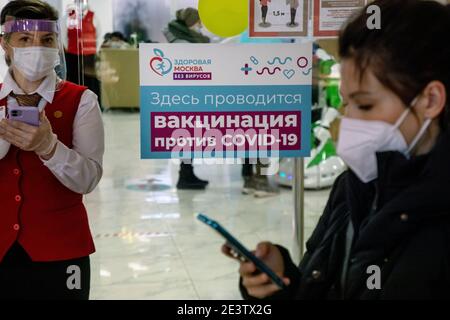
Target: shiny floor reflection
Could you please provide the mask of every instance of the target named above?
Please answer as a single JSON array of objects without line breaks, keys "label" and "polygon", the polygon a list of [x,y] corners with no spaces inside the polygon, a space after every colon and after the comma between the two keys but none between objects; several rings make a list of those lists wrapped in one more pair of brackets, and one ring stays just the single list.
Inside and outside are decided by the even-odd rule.
[{"label": "shiny floor reflection", "polygon": [[[219,221],[250,249],[260,241],[267,240],[292,248],[292,236],[293,196],[291,190],[282,189],[280,195],[271,198],[259,199],[241,194],[242,180],[240,175],[241,165],[208,165],[194,166],[199,177],[210,180],[210,186],[204,191],[177,191],[174,186],[178,177],[178,167],[167,160],[140,160],[139,147],[139,114],[115,111],[106,113],[104,117],[107,143],[107,148],[104,161],[104,176],[98,188],[85,198],[97,251],[92,257],[92,280],[91,299],[239,299],[237,263],[226,258],[219,252],[223,240],[207,227],[196,220],[193,214],[202,212]],[[307,192],[305,197],[306,205],[305,234],[309,236],[323,209],[330,190]]]}]

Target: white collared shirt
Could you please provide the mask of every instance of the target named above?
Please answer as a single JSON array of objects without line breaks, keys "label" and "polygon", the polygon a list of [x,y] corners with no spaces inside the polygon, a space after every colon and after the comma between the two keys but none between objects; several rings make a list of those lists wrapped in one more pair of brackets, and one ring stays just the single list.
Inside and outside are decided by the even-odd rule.
[{"label": "white collared shirt", "polygon": [[[73,130],[73,148],[71,149],[66,146],[59,140],[53,157],[47,161],[41,159],[45,165],[64,186],[77,193],[82,194],[90,193],[96,187],[100,180],[103,172],[104,136],[104,128],[97,96],[91,90],[86,90],[82,95],[78,109],[74,119]],[[38,93],[42,98],[38,106],[40,112],[44,110],[47,103],[52,103],[54,98],[57,76],[54,71],[51,75],[47,76],[36,91],[29,94]],[[7,72],[0,93],[0,99],[8,98],[8,105],[17,104],[17,100],[8,95],[12,92],[16,94],[24,94],[23,90],[17,85],[10,72]],[[4,140],[0,138],[0,161],[8,152],[10,144]]]}]

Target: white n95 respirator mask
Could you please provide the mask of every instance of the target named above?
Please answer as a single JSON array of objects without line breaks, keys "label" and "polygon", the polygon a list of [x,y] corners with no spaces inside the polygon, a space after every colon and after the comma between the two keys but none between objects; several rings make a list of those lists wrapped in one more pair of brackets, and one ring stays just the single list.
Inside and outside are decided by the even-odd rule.
[{"label": "white n95 respirator mask", "polygon": [[408,146],[399,128],[416,103],[417,97],[410,106],[412,107],[406,109],[394,125],[388,123],[383,121],[371,121],[355,119],[344,117],[341,121],[337,153],[348,166],[358,177],[362,182],[367,183],[378,177],[378,172],[376,154],[377,152],[396,151],[403,153],[408,158],[411,152],[423,136],[431,123],[431,119],[427,119],[410,145]]}]

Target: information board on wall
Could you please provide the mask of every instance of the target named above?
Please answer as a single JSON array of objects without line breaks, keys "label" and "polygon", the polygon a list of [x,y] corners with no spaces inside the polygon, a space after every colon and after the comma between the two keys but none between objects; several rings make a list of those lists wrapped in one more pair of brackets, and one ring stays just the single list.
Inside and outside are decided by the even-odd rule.
[{"label": "information board on wall", "polygon": [[311,105],[312,43],[299,44],[142,44],[140,48],[141,156],[144,159],[236,158],[299,157],[309,156],[311,131]]},{"label": "information board on wall", "polygon": [[250,0],[250,5],[249,12],[250,16],[249,21],[249,37],[303,37],[308,35],[309,4],[308,0],[277,0],[270,1]]},{"label": "information board on wall", "polygon": [[356,11],[366,6],[367,0],[314,0],[313,13],[314,11],[313,36],[318,37],[337,37],[342,26]]}]

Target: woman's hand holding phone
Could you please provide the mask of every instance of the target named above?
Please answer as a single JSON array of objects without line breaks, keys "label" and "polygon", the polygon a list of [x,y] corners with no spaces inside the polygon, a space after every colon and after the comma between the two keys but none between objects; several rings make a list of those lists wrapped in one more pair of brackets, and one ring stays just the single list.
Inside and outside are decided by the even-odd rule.
[{"label": "woman's hand holding phone", "polygon": [[[7,141],[1,138],[1,135],[0,137],[0,160],[4,158],[7,154],[9,151],[10,147],[10,143]],[[6,107],[4,106],[0,106],[0,121],[6,118]]]},{"label": "woman's hand holding phone", "polygon": [[37,127],[18,121],[12,121],[4,119],[0,121],[0,138],[5,140],[24,151],[34,151],[39,156],[45,160],[50,159],[54,154],[56,147],[57,139],[56,135],[52,132],[52,128],[50,123],[46,116],[44,110],[40,115],[40,125]]},{"label": "woman's hand holding phone", "polygon": [[[262,299],[271,296],[281,289],[275,284],[271,280],[267,274],[258,272],[256,266],[251,262],[244,262],[239,259],[234,251],[226,243],[222,247],[222,252],[229,257],[238,260],[240,264],[239,272],[243,280],[243,285],[247,290],[248,294],[256,298]],[[290,280],[282,275],[284,275],[284,262],[280,251],[276,246],[269,242],[263,242],[258,244],[254,254],[260,259],[279,276],[282,277],[283,281],[286,285],[290,285]]]}]

